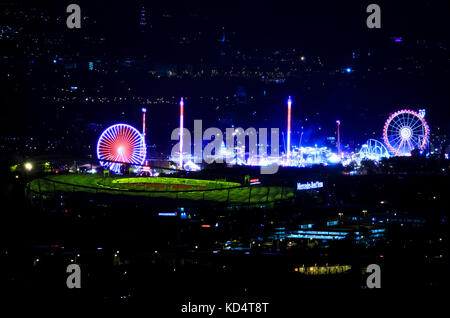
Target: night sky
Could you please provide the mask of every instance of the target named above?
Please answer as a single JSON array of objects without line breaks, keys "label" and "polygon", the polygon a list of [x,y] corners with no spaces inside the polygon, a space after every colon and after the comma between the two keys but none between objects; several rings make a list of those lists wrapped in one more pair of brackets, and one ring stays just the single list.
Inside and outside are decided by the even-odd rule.
[{"label": "night sky", "polygon": [[[107,1],[78,1],[86,18],[80,31],[65,28],[66,4],[58,1],[33,5],[49,14],[50,22],[41,24],[38,19],[32,23],[24,22],[20,37],[16,41],[25,48],[31,40],[26,36],[28,31],[41,40],[59,38],[60,42],[49,45],[49,51],[63,56],[73,55],[86,60],[100,58],[109,62],[126,59],[141,59],[147,63],[217,65],[217,43],[224,28],[230,48],[245,54],[271,54],[278,50],[296,50],[307,57],[306,62],[324,63],[321,72],[307,74],[299,79],[289,79],[277,85],[239,78],[231,80],[225,78],[198,80],[148,80],[138,71],[115,77],[108,76],[96,79],[85,73],[76,74],[77,82],[91,91],[102,85],[104,95],[118,95],[122,84],[133,88],[127,96],[186,96],[186,127],[191,128],[194,119],[202,119],[209,125],[223,128],[231,123],[236,126],[279,127],[283,131],[285,124],[285,98],[291,94],[294,99],[294,132],[304,126],[306,142],[315,143],[335,133],[334,123],[337,118],[343,121],[343,138],[350,143],[363,143],[369,137],[380,137],[383,124],[389,113],[404,108],[426,108],[431,129],[441,126],[444,131],[449,127],[447,109],[450,99],[448,84],[450,73],[448,33],[450,3],[423,1],[417,5],[407,1],[378,1],[382,12],[382,29],[369,29],[365,26],[367,1],[330,2],[326,1],[292,2],[229,1],[225,2],[205,1],[174,2],[132,1],[111,3]],[[124,121],[139,125],[139,103],[130,103],[126,106],[69,104],[65,105],[66,114],[58,114],[60,105],[43,101],[41,97],[57,90],[61,79],[47,67],[35,68],[31,75],[27,75],[30,57],[15,46],[16,42],[3,40],[3,51],[14,57],[14,78],[2,77],[2,104],[6,105],[2,121],[2,130],[9,135],[21,134],[32,135],[44,121],[57,131],[66,129],[75,119],[104,125]],[[162,106],[149,107],[149,125],[152,129],[153,141],[158,144],[166,143],[172,129],[177,126],[177,106],[175,101],[169,108]],[[200,102],[200,96],[224,96],[236,94],[240,86],[253,99],[242,107]],[[149,26],[144,33],[138,24],[141,6],[145,6]],[[352,74],[329,75],[337,70],[352,67]],[[47,91],[33,90],[37,81],[46,86]],[[94,38],[104,38],[102,44],[97,46],[89,42]],[[178,42],[183,36],[193,40],[182,46]],[[394,37],[402,37],[403,43],[394,43]],[[367,72],[367,68],[376,68],[377,72]],[[354,52],[358,59],[351,59]]]}]

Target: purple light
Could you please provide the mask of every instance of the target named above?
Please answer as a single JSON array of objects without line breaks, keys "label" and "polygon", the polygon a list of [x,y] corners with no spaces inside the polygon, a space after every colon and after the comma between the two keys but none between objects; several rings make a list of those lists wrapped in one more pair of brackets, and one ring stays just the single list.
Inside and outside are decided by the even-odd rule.
[{"label": "purple light", "polygon": [[180,163],[179,163],[181,170],[183,167],[183,139],[184,121],[184,101],[182,96],[179,103],[180,109],[180,140],[179,145],[180,155],[179,159]]},{"label": "purple light", "polygon": [[287,128],[287,154],[288,160],[290,159],[291,151],[291,114],[292,100],[290,95],[288,98],[287,104],[288,108]]},{"label": "purple light", "polygon": [[131,126],[126,124],[117,124],[109,127],[102,133],[97,142],[97,157],[100,161],[100,164],[106,168],[119,174],[122,163],[128,163],[140,165],[144,163],[146,152],[145,142],[143,136],[138,130]]}]

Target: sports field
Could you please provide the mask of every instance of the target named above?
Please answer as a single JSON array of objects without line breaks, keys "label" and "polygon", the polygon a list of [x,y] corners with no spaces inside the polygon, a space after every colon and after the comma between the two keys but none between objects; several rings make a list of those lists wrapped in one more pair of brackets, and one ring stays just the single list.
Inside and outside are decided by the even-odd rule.
[{"label": "sports field", "polygon": [[64,175],[54,175],[32,180],[29,184],[30,190],[35,193],[39,193],[45,195],[49,195],[59,192],[81,192],[94,193],[123,194],[133,196],[141,196],[159,198],[212,201],[232,204],[262,204],[282,200],[291,199],[294,195],[294,188],[284,188],[277,186],[243,186],[239,183],[219,180],[205,180],[181,178],[159,177],[103,177],[98,175],[78,174],[68,174]]}]

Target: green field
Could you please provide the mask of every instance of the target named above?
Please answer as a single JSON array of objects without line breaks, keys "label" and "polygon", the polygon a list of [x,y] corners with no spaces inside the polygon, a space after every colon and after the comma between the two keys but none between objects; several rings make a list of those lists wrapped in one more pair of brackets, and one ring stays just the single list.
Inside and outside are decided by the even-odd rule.
[{"label": "green field", "polygon": [[59,192],[79,192],[94,193],[123,194],[133,196],[141,196],[159,198],[212,201],[226,203],[233,205],[248,204],[256,204],[288,199],[293,198],[294,193],[292,188],[284,188],[277,186],[244,186],[235,182],[179,178],[161,177],[136,177],[132,178],[122,177],[104,177],[96,175],[76,174],[69,174],[65,175],[55,175],[33,180],[29,183],[29,189],[33,192],[45,195],[50,195]]}]

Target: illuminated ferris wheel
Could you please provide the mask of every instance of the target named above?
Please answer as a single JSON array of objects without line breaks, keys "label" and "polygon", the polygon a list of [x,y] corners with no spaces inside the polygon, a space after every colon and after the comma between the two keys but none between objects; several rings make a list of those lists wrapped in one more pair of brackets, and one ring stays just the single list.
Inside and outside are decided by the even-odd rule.
[{"label": "illuminated ferris wheel", "polygon": [[412,150],[416,149],[423,150],[426,146],[429,139],[430,132],[429,127],[424,118],[424,114],[405,109],[392,113],[385,123],[383,133],[384,141],[389,150],[395,155],[401,156],[404,155],[410,155]]},{"label": "illuminated ferris wheel", "polygon": [[117,124],[109,127],[103,132],[98,140],[97,147],[97,156],[102,166],[109,169],[119,174],[122,164],[127,163],[141,165],[144,163],[146,155],[146,148],[143,135],[135,128],[126,124]]}]

